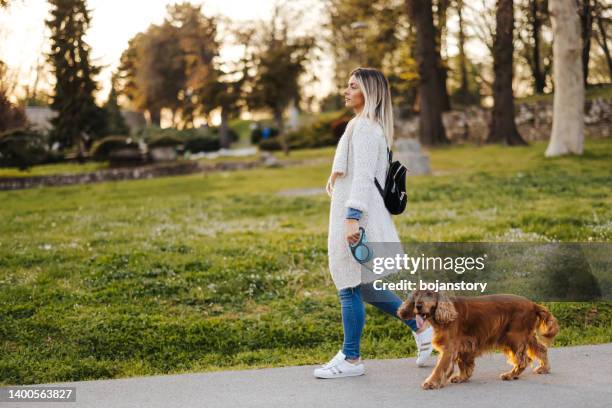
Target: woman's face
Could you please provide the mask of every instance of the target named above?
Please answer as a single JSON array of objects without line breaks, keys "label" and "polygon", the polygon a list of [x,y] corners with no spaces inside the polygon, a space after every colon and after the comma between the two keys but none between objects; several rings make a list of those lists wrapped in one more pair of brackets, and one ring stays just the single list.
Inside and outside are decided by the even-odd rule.
[{"label": "woman's face", "polygon": [[357,111],[362,110],[365,102],[364,97],[353,74],[349,80],[348,85],[344,93],[345,95],[345,106],[353,109]]}]

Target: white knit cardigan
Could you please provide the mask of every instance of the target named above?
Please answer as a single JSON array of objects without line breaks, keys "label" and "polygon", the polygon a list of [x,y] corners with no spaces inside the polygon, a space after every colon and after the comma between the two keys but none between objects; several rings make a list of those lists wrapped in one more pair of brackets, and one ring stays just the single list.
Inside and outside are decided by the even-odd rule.
[{"label": "white knit cardigan", "polygon": [[347,242],[345,222],[348,206],[363,211],[359,224],[365,229],[368,242],[399,242],[399,238],[390,213],[386,208],[382,197],[374,184],[374,177],[384,186],[388,166],[387,145],[382,126],[366,118],[356,117],[348,125],[337,146],[332,167],[332,173],[337,172],[344,174],[336,178],[331,197],[328,240],[328,253],[329,267],[334,284],[338,290],[357,286],[368,281],[362,279],[361,266],[352,256]]}]

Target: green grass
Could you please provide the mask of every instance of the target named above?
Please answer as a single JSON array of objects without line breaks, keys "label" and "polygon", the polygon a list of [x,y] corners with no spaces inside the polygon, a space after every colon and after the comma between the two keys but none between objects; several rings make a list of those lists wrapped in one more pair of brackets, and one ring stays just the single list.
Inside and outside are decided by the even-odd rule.
[{"label": "green grass", "polygon": [[59,163],[34,166],[25,171],[22,171],[16,168],[0,168],[0,178],[17,177],[21,177],[44,176],[60,174],[75,174],[86,173],[108,168],[109,166],[107,162],[89,162],[84,164],[72,163]]},{"label": "green grass", "polygon": [[[327,269],[327,232],[329,200],[326,195],[299,197],[277,196],[278,190],[323,187],[330,171],[333,148],[300,152],[305,157],[327,159],[310,165],[106,183],[0,192],[0,383],[23,384],[253,367],[322,363],[337,351],[342,339],[339,303]],[[588,140],[583,157],[543,158],[545,143],[513,148],[498,146],[441,148],[430,151],[435,176],[409,177],[409,205],[406,214],[394,218],[403,241],[543,240],[576,241],[612,241],[612,167],[612,139]],[[612,342],[612,306],[608,303],[550,304],[562,327],[556,346]],[[364,358],[402,357],[416,353],[413,339],[403,325],[368,306],[368,320],[363,339]]]}]

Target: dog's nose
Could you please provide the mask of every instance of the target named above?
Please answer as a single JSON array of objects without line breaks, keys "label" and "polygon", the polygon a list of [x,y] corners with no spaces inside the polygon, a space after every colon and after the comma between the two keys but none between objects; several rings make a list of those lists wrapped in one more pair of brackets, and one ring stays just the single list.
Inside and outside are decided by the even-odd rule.
[{"label": "dog's nose", "polygon": [[423,305],[419,303],[417,303],[416,306],[417,311],[421,311]]}]

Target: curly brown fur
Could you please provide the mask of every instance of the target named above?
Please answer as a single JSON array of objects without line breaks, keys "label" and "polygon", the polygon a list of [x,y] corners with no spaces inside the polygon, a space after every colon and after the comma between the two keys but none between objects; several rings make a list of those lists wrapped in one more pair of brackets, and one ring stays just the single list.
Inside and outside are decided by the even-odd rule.
[{"label": "curly brown fur", "polygon": [[[455,383],[468,381],[473,372],[476,358],[484,352],[499,348],[503,350],[513,368],[509,371],[500,375],[503,380],[517,379],[522,372],[534,359],[539,361],[539,366],[533,371],[539,374],[544,374],[550,371],[547,353],[547,348],[552,342],[559,330],[557,320],[546,308],[520,296],[512,295],[492,295],[466,298],[462,297],[448,297],[443,293],[427,291],[415,291],[402,305],[396,314],[403,320],[414,318],[417,313],[434,327],[433,346],[440,353],[436,366],[431,374],[422,384],[423,389],[436,389],[442,387],[449,381]],[[459,369],[459,373],[453,375],[455,363]]]}]

